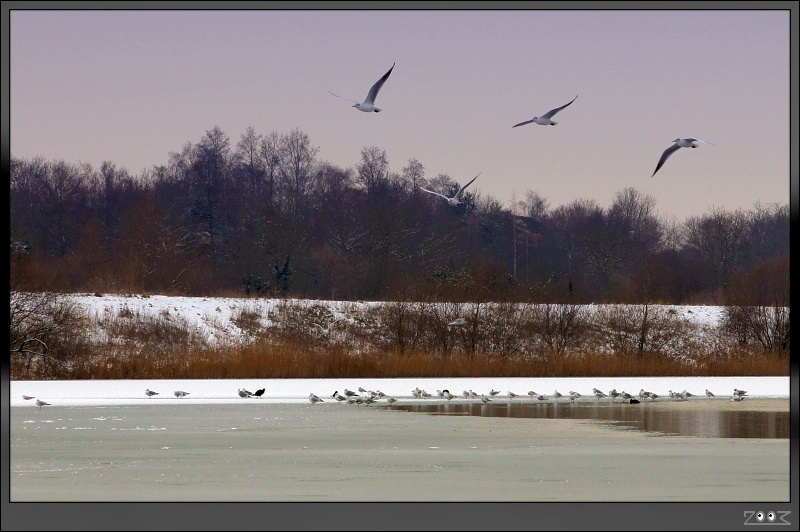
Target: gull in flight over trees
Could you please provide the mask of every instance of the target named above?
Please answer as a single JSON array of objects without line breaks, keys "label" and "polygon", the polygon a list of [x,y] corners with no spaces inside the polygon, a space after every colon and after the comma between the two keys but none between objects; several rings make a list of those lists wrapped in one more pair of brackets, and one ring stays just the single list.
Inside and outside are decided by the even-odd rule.
[{"label": "gull in flight over trees", "polygon": [[419,188],[424,191],[441,197],[447,201],[450,206],[456,207],[463,203],[460,199],[460,197],[463,192],[471,183],[475,181],[480,174],[480,173],[465,185],[452,197],[448,197],[444,195],[427,189],[423,187]]},{"label": "gull in flight over trees", "polygon": [[516,127],[524,125],[531,123],[535,123],[539,125],[550,125],[554,126],[559,124],[551,119],[557,113],[572,104],[578,96],[576,95],[574,99],[568,103],[562,106],[556,108],[549,111],[543,115],[539,116],[535,116],[533,119],[521,122],[511,127]]},{"label": "gull in flight over trees", "polygon": [[339,96],[330,91],[329,93],[338,98],[345,99],[354,103],[353,107],[354,107],[361,111],[369,113],[370,112],[379,112],[383,109],[375,107],[375,100],[380,90],[391,73],[395,65],[393,62],[393,66],[371,87],[365,100],[362,102]]},{"label": "gull in flight over trees", "polygon": [[698,142],[704,143],[712,146],[716,146],[715,144],[693,137],[686,138],[676,138],[673,145],[666,149],[659,160],[655,170],[651,176],[652,178],[663,165],[669,157],[679,149],[682,148],[696,148],[699,146]]}]

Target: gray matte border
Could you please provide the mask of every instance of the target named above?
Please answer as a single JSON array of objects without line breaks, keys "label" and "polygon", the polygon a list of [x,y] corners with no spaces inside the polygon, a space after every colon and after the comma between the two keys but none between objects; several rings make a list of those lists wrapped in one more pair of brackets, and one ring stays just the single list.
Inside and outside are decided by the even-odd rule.
[{"label": "gray matte border", "polygon": [[[790,503],[628,502],[613,503],[581,502],[492,503],[304,503],[10,503],[10,388],[8,359],[3,358],[0,362],[2,471],[0,494],[2,530],[212,530],[354,530],[358,529],[391,530],[429,529],[488,530],[497,529],[620,530],[626,527],[635,530],[754,530],[744,525],[745,511],[792,511],[787,517],[793,526],[776,530],[795,529],[800,519],[798,457],[798,399],[800,395],[800,364],[795,357],[791,363],[791,433]],[[0,155],[4,179],[8,182],[10,169],[10,10],[19,9],[177,9],[227,10],[232,9],[444,9],[517,9],[521,10],[562,9],[612,9],[719,10],[721,4],[727,9],[762,10],[776,9],[790,11],[790,97],[791,126],[790,205],[793,244],[797,234],[798,212],[798,70],[794,67],[798,60],[798,2],[733,2],[518,2],[499,1],[491,2],[245,2],[241,1],[155,2],[80,2],[10,1],[2,3],[2,85],[2,148]]]}]

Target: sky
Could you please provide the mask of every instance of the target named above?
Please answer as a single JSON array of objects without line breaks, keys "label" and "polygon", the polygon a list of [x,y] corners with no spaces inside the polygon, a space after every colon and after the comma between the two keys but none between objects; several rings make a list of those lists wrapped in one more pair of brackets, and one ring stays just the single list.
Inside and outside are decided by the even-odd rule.
[{"label": "sky", "polygon": [[[687,11],[671,10],[484,10],[422,11],[418,10],[74,11],[13,10],[10,19],[10,144],[12,156],[100,164],[107,159],[135,174],[168,162],[169,154],[198,141],[216,125],[225,132],[233,149],[248,127],[261,134],[302,130],[318,150],[317,160],[354,169],[365,146],[385,150],[392,171],[400,173],[413,157],[423,164],[427,179],[443,173],[462,184],[481,172],[471,190],[508,206],[535,191],[554,208],[579,200],[593,200],[606,209],[627,186],[654,198],[657,215],[679,220],[708,213],[711,209],[750,210],[755,204],[790,203],[790,10]],[[371,86],[395,63],[394,69],[375,100],[381,113],[362,113],[328,92],[362,102]],[[679,150],[651,177],[662,152],[679,137],[696,137],[715,144]],[[576,98],[574,103],[556,115],[557,126],[513,126]]]}]

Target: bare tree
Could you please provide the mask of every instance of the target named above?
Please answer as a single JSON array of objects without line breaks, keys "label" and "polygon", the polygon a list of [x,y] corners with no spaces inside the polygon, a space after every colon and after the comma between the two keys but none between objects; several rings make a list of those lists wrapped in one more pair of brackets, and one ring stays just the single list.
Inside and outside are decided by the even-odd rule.
[{"label": "bare tree", "polygon": [[415,157],[408,160],[408,165],[402,169],[402,177],[411,184],[411,190],[416,193],[420,186],[426,186],[426,181],[424,175],[424,166]]},{"label": "bare tree", "polygon": [[685,229],[684,245],[686,249],[698,255],[712,274],[714,286],[723,290],[723,296],[727,297],[727,290],[729,281],[734,268],[740,264],[745,256],[748,244],[747,231],[747,218],[744,212],[740,210],[729,212],[723,209],[714,208],[709,214],[689,218],[686,222]]},{"label": "bare tree", "polygon": [[364,187],[368,195],[372,195],[380,186],[388,181],[389,177],[389,165],[387,156],[385,151],[373,146],[361,148],[361,161],[356,165],[357,174],[356,181]]},{"label": "bare tree", "polygon": [[304,201],[312,190],[316,156],[320,148],[312,146],[308,135],[298,129],[294,130],[282,138],[280,156],[281,168],[280,166],[281,188],[288,213],[293,218],[299,215],[304,206]]},{"label": "bare tree", "polygon": [[234,154],[234,161],[241,177],[244,182],[243,187],[248,197],[252,197],[261,198],[263,193],[263,183],[265,171],[264,160],[261,156],[260,147],[263,140],[262,136],[256,134],[254,129],[251,125],[242,136],[236,147],[236,151]]}]

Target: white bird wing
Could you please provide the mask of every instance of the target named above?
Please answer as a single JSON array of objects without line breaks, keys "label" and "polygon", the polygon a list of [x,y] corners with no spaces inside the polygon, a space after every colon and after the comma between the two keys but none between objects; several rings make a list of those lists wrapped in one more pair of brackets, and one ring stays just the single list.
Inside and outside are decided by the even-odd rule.
[{"label": "white bird wing", "polygon": [[374,104],[375,99],[378,93],[389,76],[394,68],[395,64],[393,62],[393,65],[370,89],[366,99],[365,99],[364,103],[370,104]]},{"label": "white bird wing", "polygon": [[426,192],[436,195],[445,199],[446,200],[452,199],[444,195],[427,189],[423,187],[420,187],[420,189]]},{"label": "white bird wing", "polygon": [[461,194],[471,183],[475,181],[480,174],[480,171],[479,174],[474,177],[474,178],[461,188],[458,192],[454,197],[459,198]]},{"label": "white bird wing", "polygon": [[535,119],[531,119],[531,120],[524,121],[514,125],[512,128],[528,124],[534,122]]},{"label": "white bird wing", "polygon": [[360,102],[347,98],[342,97],[336,94],[331,91],[329,91],[330,94],[338,98],[344,99],[352,102],[357,104],[362,102]]},{"label": "white bird wing", "polygon": [[711,143],[707,141],[701,140],[703,139],[693,138],[694,137],[687,139],[694,142],[701,142],[712,146],[716,146],[716,144]]},{"label": "white bird wing", "polygon": [[542,114],[543,118],[551,118],[557,113],[572,104],[578,96],[576,94],[576,96],[573,100],[568,103],[564,105],[551,110],[543,115]]},{"label": "white bird wing", "polygon": [[676,151],[680,149],[680,146],[676,143],[675,143],[664,151],[661,157],[658,162],[657,167],[651,176],[652,178],[663,165],[668,158]]}]

